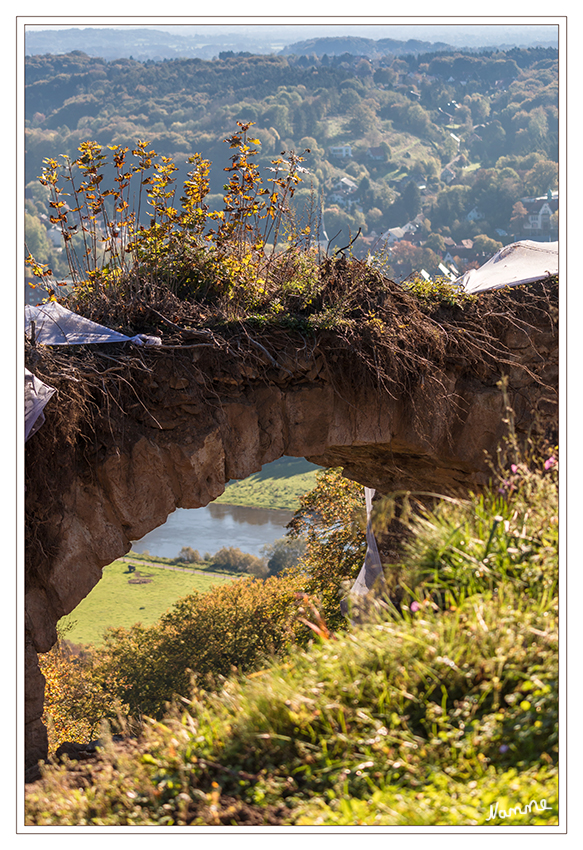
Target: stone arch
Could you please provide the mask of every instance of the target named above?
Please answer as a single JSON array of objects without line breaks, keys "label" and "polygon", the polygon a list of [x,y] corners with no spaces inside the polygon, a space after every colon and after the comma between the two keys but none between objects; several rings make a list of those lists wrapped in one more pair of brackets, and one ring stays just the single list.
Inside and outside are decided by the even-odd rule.
[{"label": "stone arch", "polygon": [[[462,492],[482,486],[490,476],[484,452],[494,453],[505,431],[504,401],[497,383],[502,372],[509,374],[511,398],[520,431],[556,427],[558,348],[556,325],[545,323],[526,332],[510,321],[503,327],[499,343],[505,355],[499,369],[459,362],[441,363],[431,374],[419,375],[404,395],[395,393],[372,380],[347,379],[347,361],[313,351],[309,357],[289,342],[274,344],[262,374],[248,360],[226,352],[213,352],[207,361],[201,349],[158,350],[126,364],[126,373],[111,372],[118,394],[106,408],[97,381],[78,377],[91,372],[80,354],[75,357],[76,375],[37,359],[37,375],[58,387],[63,414],[56,425],[47,406],[47,422],[27,443],[27,495],[28,527],[25,614],[26,640],[26,762],[32,765],[47,752],[46,733],[41,721],[44,683],[38,667],[37,653],[47,652],[56,640],[56,622],[77,605],[100,579],[102,568],[129,551],[132,542],[163,523],[174,509],[202,507],[219,496],[230,479],[242,479],[283,455],[302,457],[326,467],[343,466],[346,475],[381,492],[404,488],[440,492]],[[82,387],[73,393],[70,377]]]}]

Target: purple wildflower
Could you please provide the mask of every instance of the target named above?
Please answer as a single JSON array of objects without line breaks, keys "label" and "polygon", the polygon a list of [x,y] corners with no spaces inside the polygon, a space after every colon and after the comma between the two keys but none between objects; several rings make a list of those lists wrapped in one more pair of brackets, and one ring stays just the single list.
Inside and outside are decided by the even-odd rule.
[{"label": "purple wildflower", "polygon": [[555,457],[551,455],[544,463],[544,469],[547,470],[551,469],[552,467],[556,465],[557,461]]},{"label": "purple wildflower", "polygon": [[505,495],[514,491],[515,487],[511,479],[505,479],[502,483],[498,490],[499,494]]},{"label": "purple wildflower", "polygon": [[419,610],[420,606],[418,602],[414,601],[410,606],[410,610],[412,611],[416,611]]},{"label": "purple wildflower", "polygon": [[511,464],[510,468],[513,474],[518,472],[518,466],[515,464]]},{"label": "purple wildflower", "polygon": [[502,744],[501,746],[500,744],[499,751],[500,753],[504,753],[508,751],[509,750],[509,746],[506,744]]}]

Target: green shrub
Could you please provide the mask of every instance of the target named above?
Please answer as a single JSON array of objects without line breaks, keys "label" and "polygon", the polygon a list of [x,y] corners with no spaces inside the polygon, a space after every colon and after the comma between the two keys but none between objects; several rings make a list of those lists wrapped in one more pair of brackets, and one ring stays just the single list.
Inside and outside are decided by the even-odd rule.
[{"label": "green shrub", "polygon": [[92,677],[105,691],[117,696],[129,706],[130,713],[160,717],[171,700],[178,696],[189,696],[192,679],[197,685],[211,688],[219,686],[223,677],[228,677],[236,670],[241,673],[254,669],[274,654],[286,650],[296,638],[298,631],[306,632],[305,628],[296,622],[297,610],[296,593],[302,588],[297,577],[275,578],[265,580],[242,578],[228,585],[216,587],[205,593],[194,593],[181,600],[153,626],[136,625],[129,629],[112,629],[105,632],[105,644],[93,658]]},{"label": "green shrub", "polygon": [[415,275],[403,282],[403,288],[423,301],[432,302],[439,302],[450,306],[457,305],[463,307],[464,304],[472,301],[476,296],[467,293],[454,284],[446,278],[440,276],[427,280]]},{"label": "green shrub", "polygon": [[220,570],[248,573],[263,577],[267,572],[267,568],[263,559],[248,553],[244,553],[240,548],[232,547],[223,547],[215,553],[211,560],[212,566]]},{"label": "green shrub", "polygon": [[196,550],[191,547],[182,547],[178,555],[176,560],[179,562],[190,563],[200,563],[201,561],[200,553]]}]

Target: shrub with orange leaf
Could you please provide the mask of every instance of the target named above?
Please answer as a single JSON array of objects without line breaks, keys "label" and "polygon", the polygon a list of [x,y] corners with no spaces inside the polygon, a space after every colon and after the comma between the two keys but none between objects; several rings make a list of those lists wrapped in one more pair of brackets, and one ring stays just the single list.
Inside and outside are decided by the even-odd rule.
[{"label": "shrub with orange leaf", "polygon": [[70,650],[64,641],[61,633],[57,642],[48,653],[39,655],[39,667],[46,680],[43,721],[47,728],[49,740],[49,755],[53,754],[60,744],[66,741],[86,743],[96,737],[100,722],[104,716],[115,717],[121,707],[98,688],[90,675],[87,661]]}]

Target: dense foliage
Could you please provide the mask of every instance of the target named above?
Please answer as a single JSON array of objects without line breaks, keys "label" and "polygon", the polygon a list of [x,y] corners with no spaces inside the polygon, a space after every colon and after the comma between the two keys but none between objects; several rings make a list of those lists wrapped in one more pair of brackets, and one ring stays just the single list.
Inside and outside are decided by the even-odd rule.
[{"label": "dense foliage", "polygon": [[88,741],[96,737],[104,716],[114,716],[120,707],[114,703],[109,695],[103,693],[89,674],[89,669],[83,658],[77,657],[69,648],[66,642],[67,629],[61,629],[56,643],[49,652],[40,656],[39,661],[40,668],[45,680],[45,710],[42,718],[47,727],[51,755],[64,741]]},{"label": "dense foliage", "polygon": [[104,646],[95,654],[92,676],[105,692],[121,698],[133,716],[145,715],[161,717],[167,704],[174,696],[190,694],[191,676],[199,686],[214,689],[235,670],[246,673],[262,663],[274,653],[283,653],[294,641],[295,594],[301,589],[297,581],[285,581],[275,578],[264,580],[243,578],[228,585],[224,585],[203,594],[193,593],[177,603],[156,625],[149,627],[136,625],[129,629],[113,629],[106,633]]},{"label": "dense foliage", "polygon": [[362,486],[342,476],[342,470],[327,470],[319,475],[317,486],[301,498],[301,505],[290,524],[291,536],[305,539],[307,548],[306,554],[299,562],[297,569],[305,575],[304,582],[305,591],[316,598],[320,609],[330,628],[335,630],[345,625],[340,609],[339,600],[348,589],[347,582],[355,579],[363,564],[366,550],[363,526],[364,500]]}]

